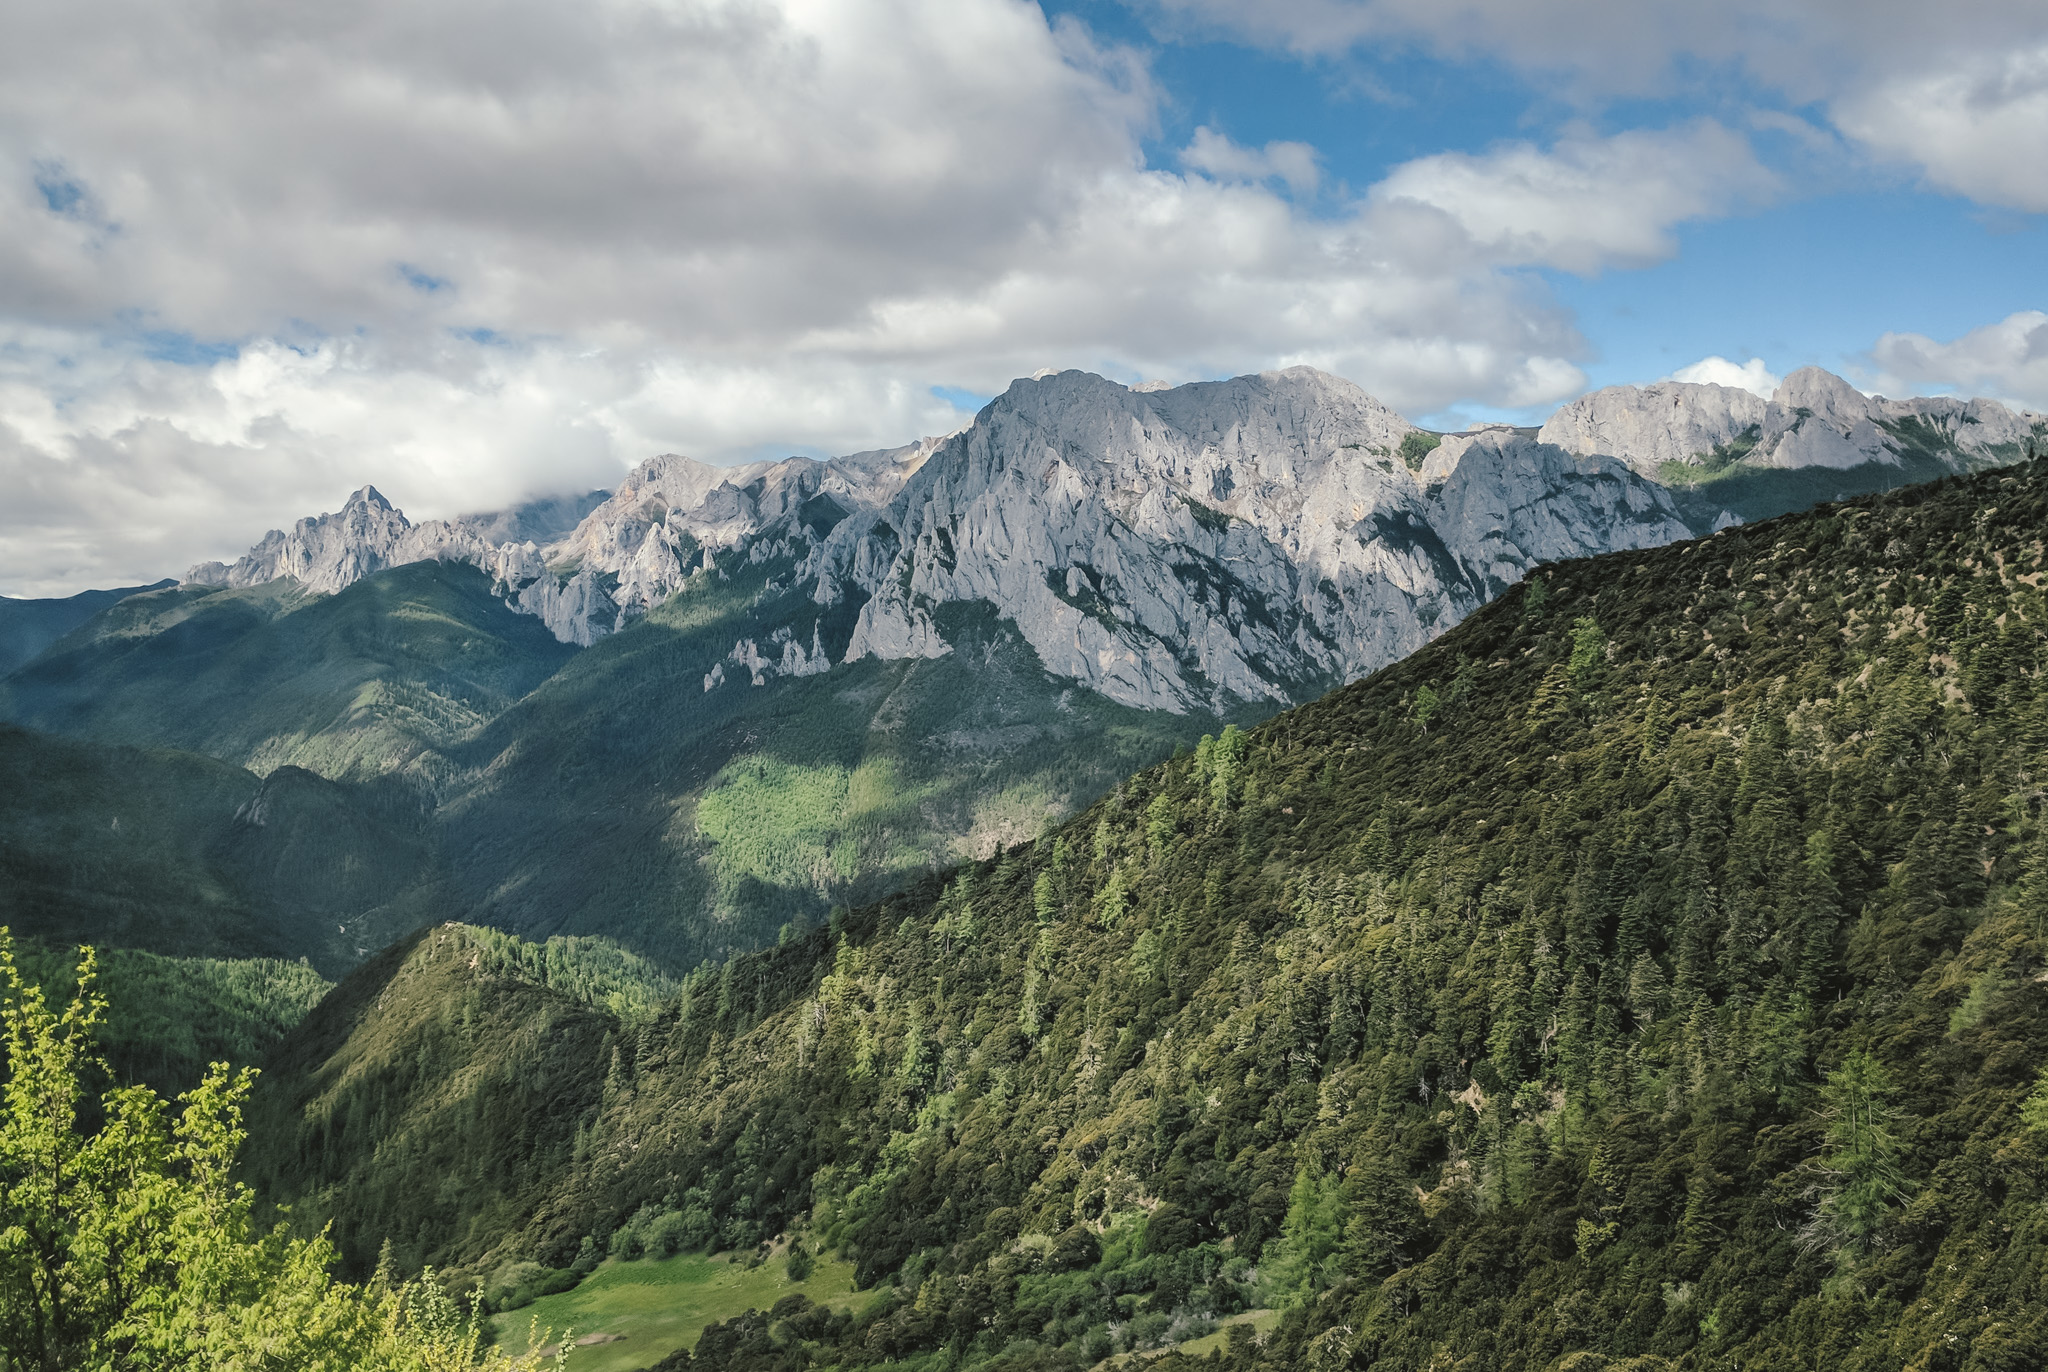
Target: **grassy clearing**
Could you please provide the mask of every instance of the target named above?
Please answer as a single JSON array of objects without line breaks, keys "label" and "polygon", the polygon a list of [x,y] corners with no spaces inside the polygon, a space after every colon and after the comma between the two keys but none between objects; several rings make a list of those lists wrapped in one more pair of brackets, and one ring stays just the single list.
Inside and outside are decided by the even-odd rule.
[{"label": "grassy clearing", "polygon": [[618,1340],[576,1348],[571,1362],[577,1372],[629,1372],[649,1366],[680,1346],[692,1346],[705,1326],[745,1313],[748,1309],[767,1310],[780,1298],[798,1290],[820,1304],[846,1309],[855,1302],[852,1263],[820,1258],[808,1281],[791,1283],[779,1259],[749,1270],[728,1256],[679,1255],[667,1259],[604,1263],[573,1291],[538,1299],[529,1306],[495,1317],[496,1335],[510,1347],[523,1347],[531,1322],[580,1339],[588,1335],[618,1335]]},{"label": "grassy clearing", "polygon": [[1130,1372],[1170,1353],[1199,1358],[1225,1348],[1232,1325],[1249,1324],[1258,1335],[1266,1335],[1279,1324],[1283,1312],[1271,1309],[1254,1309],[1227,1317],[1219,1321],[1214,1332],[1198,1338],[1147,1349],[1111,1355],[1096,1364],[1090,1372]]},{"label": "grassy clearing", "polygon": [[1203,1357],[1225,1346],[1231,1325],[1249,1323],[1260,1336],[1268,1333],[1280,1322],[1281,1311],[1260,1309],[1249,1311],[1221,1320],[1215,1333],[1174,1346],[1174,1351],[1193,1357]]}]

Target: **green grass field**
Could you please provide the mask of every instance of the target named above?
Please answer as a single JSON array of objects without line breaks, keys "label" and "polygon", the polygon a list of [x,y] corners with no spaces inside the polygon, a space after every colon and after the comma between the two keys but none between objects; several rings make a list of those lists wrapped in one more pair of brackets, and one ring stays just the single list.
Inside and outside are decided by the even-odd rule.
[{"label": "green grass field", "polygon": [[497,1335],[509,1349],[523,1349],[532,1320],[558,1336],[619,1335],[619,1340],[574,1348],[568,1364],[576,1372],[629,1372],[648,1367],[673,1350],[694,1343],[705,1326],[745,1313],[748,1309],[767,1310],[780,1298],[798,1290],[820,1304],[846,1309],[855,1303],[852,1263],[820,1258],[808,1280],[800,1284],[789,1281],[780,1257],[750,1270],[727,1256],[681,1255],[661,1260],[607,1261],[572,1291],[544,1298],[494,1318]]},{"label": "green grass field", "polygon": [[1227,1340],[1230,1326],[1241,1323],[1248,1323],[1261,1335],[1268,1333],[1280,1323],[1281,1311],[1260,1309],[1246,1312],[1226,1318],[1212,1334],[1176,1345],[1170,1350],[1163,1349],[1158,1352],[1174,1351],[1193,1357],[1206,1357],[1210,1352],[1223,1348]]}]

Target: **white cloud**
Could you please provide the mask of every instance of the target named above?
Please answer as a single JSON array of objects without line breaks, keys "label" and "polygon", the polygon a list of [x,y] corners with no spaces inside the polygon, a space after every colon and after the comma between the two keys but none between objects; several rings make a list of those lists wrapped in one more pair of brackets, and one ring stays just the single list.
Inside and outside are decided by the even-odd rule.
[{"label": "white cloud", "polygon": [[1313,194],[1320,181],[1317,153],[1310,144],[1290,141],[1270,141],[1261,150],[1239,146],[1223,135],[1205,126],[1198,128],[1179,158],[1184,166],[1217,179],[1256,182],[1277,178],[1297,194]]},{"label": "white cloud", "polygon": [[1873,388],[1888,394],[1909,394],[1929,386],[1951,388],[1961,394],[1994,396],[2018,407],[2048,413],[2048,312],[2022,311],[1944,343],[1916,333],[1885,333],[1871,350],[1871,359],[1880,371]]},{"label": "white cloud", "polygon": [[1766,399],[1772,398],[1783,378],[1769,371],[1763,359],[1753,357],[1741,365],[1715,354],[1676,371],[1666,379],[1688,383],[1716,385],[1746,390]]},{"label": "white cloud", "polygon": [[1846,96],[1834,106],[1835,119],[1845,132],[1876,151],[1920,165],[1931,183],[1981,202],[2036,212],[2048,212],[2048,44],[1960,62],[1945,69],[1906,73]]},{"label": "white cloud", "polygon": [[1722,215],[1775,193],[1777,180],[1757,162],[1746,140],[1709,119],[1672,131],[1631,131],[1608,138],[1568,138],[1547,151],[1526,143],[1507,145],[1480,156],[1449,153],[1417,159],[1397,168],[1371,191],[1377,202],[1410,201],[1443,210],[1476,242],[1516,260],[1588,274],[1610,264],[1641,265],[1670,256],[1676,249],[1668,230],[1686,220]]},{"label": "white cloud", "polygon": [[1203,0],[1133,0],[1167,27],[1217,33],[1303,55],[1335,55],[1366,48],[1383,52],[1409,45],[1452,59],[1478,57],[1502,62],[1581,102],[1633,96],[1669,97],[1689,84],[1720,99],[1822,107],[1838,129],[1875,157],[1913,162],[1932,183],[1990,204],[2040,211],[2048,207],[2048,59],[2040,0],[1799,0],[1733,0],[1709,5],[1690,0]]},{"label": "white cloud", "polygon": [[[0,591],[71,589],[178,571],[372,481],[418,517],[599,481],[657,450],[727,461],[773,451],[851,451],[949,428],[962,418],[930,385],[990,393],[1046,362],[1185,379],[1307,361],[1350,377],[1402,409],[1539,404],[1576,391],[1584,342],[1527,267],[1591,270],[1668,253],[1670,226],[1753,196],[1765,182],[1740,138],[1715,125],[1417,161],[1350,206],[1297,206],[1319,183],[1314,149],[1286,142],[1249,150],[1205,130],[1171,171],[1143,164],[1157,98],[1141,62],[1020,0],[604,0],[588,7],[507,9],[479,1],[190,7],[106,0],[91,6],[29,6],[0,47],[0,490]],[[225,361],[175,362],[216,344]]]},{"label": "white cloud", "polygon": [[134,583],[181,572],[196,560],[237,556],[263,530],[336,506],[356,486],[373,483],[416,519],[502,507],[534,493],[613,486],[626,463],[657,452],[683,450],[732,456],[781,455],[792,432],[826,452],[871,447],[875,430],[907,435],[948,431],[967,417],[924,389],[896,384],[872,371],[827,360],[771,370],[615,355],[556,346],[513,348],[451,339],[438,356],[396,359],[361,341],[330,341],[304,351],[264,341],[208,368],[178,366],[108,349],[91,337],[0,338],[0,481],[11,494],[0,510],[0,594],[64,594],[86,584]]}]

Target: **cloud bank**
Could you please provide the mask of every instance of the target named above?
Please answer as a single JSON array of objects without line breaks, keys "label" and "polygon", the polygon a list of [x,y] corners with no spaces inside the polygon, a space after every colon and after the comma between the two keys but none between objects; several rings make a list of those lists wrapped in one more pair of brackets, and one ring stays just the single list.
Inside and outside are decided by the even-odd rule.
[{"label": "cloud bank", "polygon": [[1908,0],[1733,0],[1709,5],[1690,0],[1256,0],[1137,0],[1168,31],[1217,34],[1310,57],[1412,46],[1444,57],[1497,60],[1591,103],[1619,97],[1665,97],[1689,85],[1753,104],[1815,105],[1868,156],[1913,167],[1932,185],[1990,204],[2034,212],[2048,211],[2048,41],[2038,0],[1954,0],[1938,6]]},{"label": "cloud bank", "polygon": [[1782,380],[1780,376],[1771,372],[1762,358],[1752,358],[1742,365],[1716,355],[1677,370],[1667,379],[1687,383],[1717,385],[1746,390],[1768,400],[1774,395]]},{"label": "cloud bank", "polygon": [[1996,397],[2016,407],[2048,414],[2048,312],[2022,311],[1943,343],[1917,333],[1885,333],[1871,350],[1871,360],[1877,369],[1874,389],[1898,396],[1937,387],[1963,395]]},{"label": "cloud bank", "polygon": [[1180,380],[1307,361],[1348,376],[1411,413],[1459,402],[1526,407],[1574,393],[1586,345],[1532,270],[1597,271],[1669,254],[1671,227],[1770,192],[1742,136],[1714,123],[1415,161],[1345,204],[1322,200],[1316,150],[1284,140],[1251,150],[1204,129],[1168,168],[1145,163],[1160,98],[1141,58],[1016,0],[605,0],[583,7],[517,7],[481,0],[171,7],[137,0],[28,8],[0,51],[0,483],[21,495],[0,509],[0,593],[47,593],[144,578],[240,550],[266,529],[373,481],[418,517],[615,479],[631,461],[668,449],[719,461],[785,451],[844,452],[951,428],[966,417],[935,392],[987,394],[1048,363]]}]

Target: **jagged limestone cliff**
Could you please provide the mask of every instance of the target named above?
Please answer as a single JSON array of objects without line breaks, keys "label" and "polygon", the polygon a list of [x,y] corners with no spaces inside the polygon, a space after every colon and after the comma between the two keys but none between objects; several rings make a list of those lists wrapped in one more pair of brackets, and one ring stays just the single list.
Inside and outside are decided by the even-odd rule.
[{"label": "jagged limestone cliff", "polygon": [[[237,564],[195,567],[188,580],[242,587],[285,576],[325,593],[389,566],[429,558],[470,562],[494,576],[509,604],[543,619],[559,640],[588,645],[672,595],[692,575],[717,574],[713,554],[738,550],[754,564],[795,557],[794,580],[823,610],[857,609],[857,625],[833,660],[932,658],[952,650],[932,616],[941,605],[982,601],[1013,622],[1049,671],[1125,705],[1173,711],[1299,700],[1411,652],[1545,560],[1669,542],[1690,530],[1663,490],[1607,456],[1580,457],[1506,429],[1454,437],[1429,452],[1409,423],[1350,383],[1304,367],[1219,382],[1138,391],[1075,370],[1017,382],[956,436],[823,462],[798,459],[721,470],[674,455],[651,459],[557,539],[491,544],[485,518],[412,523],[369,487],[340,511],[270,535]],[[707,685],[815,669],[816,656],[734,643],[732,659],[748,668]]]},{"label": "jagged limestone cliff", "polygon": [[1542,427],[1539,438],[1579,454],[1615,454],[1641,474],[1669,482],[1690,482],[1740,463],[1758,467],[1849,469],[1871,463],[1900,467],[1915,458],[1931,459],[1957,472],[2017,461],[2048,432],[2048,417],[2013,411],[1995,401],[1929,397],[1895,400],[1865,395],[1821,368],[1807,367],[1790,374],[1768,400],[1742,389],[1708,384],[1661,382],[1648,387],[1617,386],[1594,392],[1559,409]]}]

